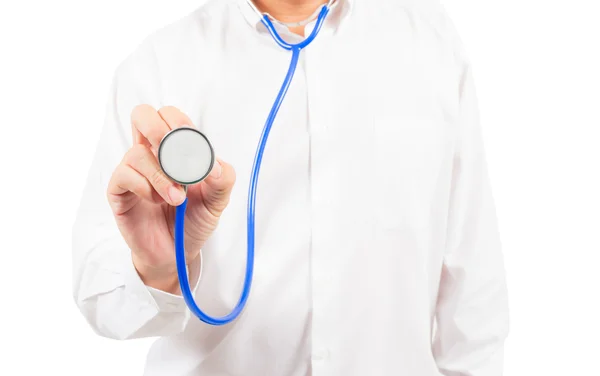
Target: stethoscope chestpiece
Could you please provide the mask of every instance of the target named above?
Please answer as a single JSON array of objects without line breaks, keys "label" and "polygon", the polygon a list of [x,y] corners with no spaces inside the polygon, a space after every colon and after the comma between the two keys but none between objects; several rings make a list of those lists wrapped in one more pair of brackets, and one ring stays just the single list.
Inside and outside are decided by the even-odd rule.
[{"label": "stethoscope chestpiece", "polygon": [[215,155],[213,147],[208,139],[203,133],[196,129],[191,127],[180,127],[172,130],[165,135],[161,141],[158,150],[158,158],[159,164],[162,170],[170,179],[179,184],[186,186],[198,183],[205,179],[211,171],[215,162]]}]

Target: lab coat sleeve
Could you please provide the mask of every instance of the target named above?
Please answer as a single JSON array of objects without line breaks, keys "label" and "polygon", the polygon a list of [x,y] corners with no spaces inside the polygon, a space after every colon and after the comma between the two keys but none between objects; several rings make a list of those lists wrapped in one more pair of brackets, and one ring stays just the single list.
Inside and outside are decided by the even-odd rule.
[{"label": "lab coat sleeve", "polygon": [[503,346],[509,330],[508,306],[504,264],[495,210],[484,151],[472,70],[459,47],[458,72],[459,113],[457,125],[457,145],[454,160],[449,208],[447,246],[443,262],[436,313],[437,328],[433,346],[433,352],[440,372],[445,376],[499,376],[503,374]]},{"label": "lab coat sleeve", "polygon": [[[126,339],[172,335],[183,331],[190,317],[183,298],[145,286],[132,263],[131,252],[117,227],[106,197],[106,190],[113,171],[131,145],[132,137],[130,122],[130,112],[138,104],[150,104],[156,108],[160,106],[160,94],[159,76],[150,45],[144,44],[119,66],[113,82],[101,135],[88,175],[72,231],[73,294],[77,307],[95,332],[102,336],[115,339]],[[191,284],[196,290],[200,277],[201,261],[190,266],[188,271]]]}]

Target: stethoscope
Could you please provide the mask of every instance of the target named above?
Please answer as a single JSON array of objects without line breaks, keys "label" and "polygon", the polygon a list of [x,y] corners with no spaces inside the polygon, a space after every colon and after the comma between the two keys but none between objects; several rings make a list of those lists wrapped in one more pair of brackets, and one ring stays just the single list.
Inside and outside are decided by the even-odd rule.
[{"label": "stethoscope", "polygon": [[[261,17],[261,21],[266,27],[277,44],[286,50],[292,51],[292,57],[287,74],[265,123],[256,153],[249,187],[247,213],[247,259],[246,270],[243,288],[238,303],[228,315],[221,317],[212,317],[203,312],[197,305],[192,294],[188,279],[184,245],[184,222],[187,204],[187,199],[176,208],[174,231],[175,250],[177,271],[182,295],[190,311],[202,321],[211,325],[224,325],[236,319],[244,308],[248,299],[253,278],[254,258],[255,208],[257,182],[264,150],[270,130],[292,80],[299,59],[300,51],[311,43],[318,34],[334,0],[331,0],[317,10],[318,14],[315,26],[309,36],[303,41],[296,44],[290,44],[284,41],[276,31],[268,13],[263,14],[248,0],[248,4]],[[163,137],[158,150],[158,158],[161,168],[168,177],[185,188],[190,185],[203,181],[209,174],[215,164],[215,153],[212,145],[206,136],[198,130],[190,127],[183,127],[173,129]],[[302,26],[314,19],[314,15],[305,21],[293,24],[282,24],[286,26]]]}]

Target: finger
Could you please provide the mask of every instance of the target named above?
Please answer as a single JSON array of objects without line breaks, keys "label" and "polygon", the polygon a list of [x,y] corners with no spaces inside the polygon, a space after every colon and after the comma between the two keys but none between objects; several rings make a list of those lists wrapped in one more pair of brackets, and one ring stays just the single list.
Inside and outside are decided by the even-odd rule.
[{"label": "finger", "polygon": [[132,130],[133,140],[134,144],[140,144],[150,148],[152,148],[152,146],[150,143],[141,133],[135,126],[131,126]]},{"label": "finger", "polygon": [[[170,128],[153,107],[146,105],[141,105],[134,108],[131,117],[131,122],[134,129],[134,137],[142,140],[135,143],[148,146],[149,143],[153,149],[158,149],[159,145],[165,134],[169,132]],[[143,138],[148,141],[144,143]]]},{"label": "finger", "polygon": [[125,193],[130,192],[143,199],[155,203],[165,202],[154,189],[148,180],[137,171],[127,164],[122,163],[118,165],[113,174],[110,180],[108,192],[113,195],[121,195]]},{"label": "finger", "polygon": [[162,108],[158,112],[159,115],[166,124],[172,129],[184,127],[194,127],[194,125],[189,117],[178,109],[171,106],[167,106]]},{"label": "finger", "polygon": [[202,194],[208,210],[215,215],[219,216],[228,205],[231,193],[236,180],[236,176],[234,167],[220,159],[217,159],[211,172],[207,178],[203,182]]},{"label": "finger", "polygon": [[161,169],[155,156],[150,149],[142,145],[136,145],[129,150],[126,159],[126,164],[130,166],[147,179],[157,193],[168,203],[175,206],[179,205],[184,201],[186,196],[183,188],[179,185],[171,181]]}]

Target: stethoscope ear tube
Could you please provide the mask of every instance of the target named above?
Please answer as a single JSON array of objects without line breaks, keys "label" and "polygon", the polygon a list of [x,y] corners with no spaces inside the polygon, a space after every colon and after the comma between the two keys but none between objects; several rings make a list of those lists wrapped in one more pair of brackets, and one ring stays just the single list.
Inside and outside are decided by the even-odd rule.
[{"label": "stethoscope ear tube", "polygon": [[[301,50],[313,41],[320,29],[329,10],[330,1],[328,5],[322,8],[314,28],[310,36],[298,44],[288,44],[279,36],[268,17],[263,16],[263,22],[277,43],[286,50],[292,50],[292,55],[290,65],[284,81],[281,87],[264,126],[260,141],[256,152],[249,186],[247,216],[247,262],[243,288],[237,304],[228,315],[221,317],[212,317],[201,310],[196,303],[191,290],[187,273],[187,265],[185,257],[185,230],[184,226],[188,199],[176,208],[174,237],[176,262],[177,270],[181,292],[186,303],[191,312],[202,321],[210,325],[224,325],[233,321],[239,316],[245,307],[250,294],[254,269],[255,219],[255,211],[256,193],[259,173],[263,155],[270,130],[291,83],[297,66]],[[200,181],[208,175],[214,163],[214,150],[206,138],[207,143],[210,147],[212,158],[211,165],[207,173],[195,181]],[[178,180],[185,183],[193,174],[185,174],[185,179]],[[167,163],[161,164],[161,168],[167,169]],[[171,166],[171,176],[176,168]],[[160,150],[163,142],[159,148],[159,160],[161,155]],[[168,140],[168,134],[162,141]],[[162,159],[167,158],[165,153]]]}]

